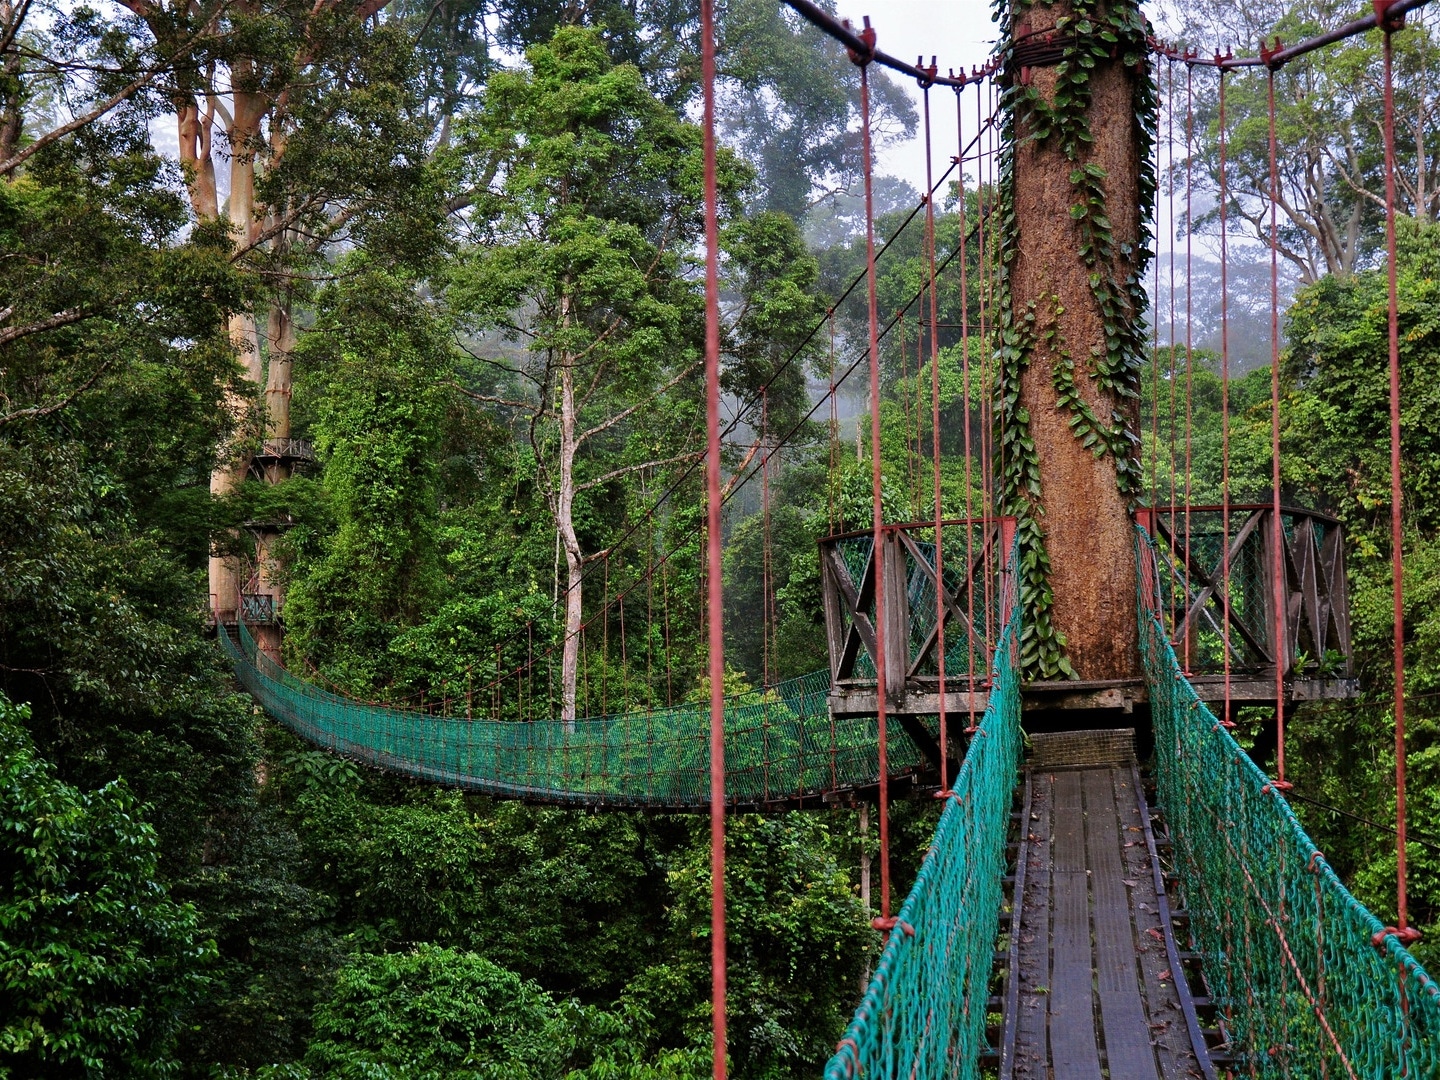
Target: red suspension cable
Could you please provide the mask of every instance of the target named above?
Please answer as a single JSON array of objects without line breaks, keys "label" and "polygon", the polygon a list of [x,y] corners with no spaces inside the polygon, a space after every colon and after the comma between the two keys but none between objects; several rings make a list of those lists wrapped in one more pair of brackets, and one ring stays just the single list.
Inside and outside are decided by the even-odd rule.
[{"label": "red suspension cable", "polygon": [[[976,730],[975,702],[974,597],[975,590],[973,542],[972,467],[973,457],[971,427],[971,379],[969,339],[968,271],[966,259],[965,182],[964,165],[963,106],[961,91],[956,89],[957,114],[958,214],[960,263],[960,299],[962,343],[962,392],[965,468],[966,568],[967,615],[969,630],[967,634],[968,702],[967,731]],[[942,775],[942,790],[949,789]],[[982,546],[988,533],[982,533]]]},{"label": "red suspension cable", "polygon": [[[878,303],[875,267],[872,159],[868,73],[870,55],[851,55],[860,68],[862,159],[865,200],[871,424],[872,510],[872,559],[874,575],[879,785],[879,815],[881,878],[881,918],[888,921],[890,914],[890,888],[888,808],[888,750],[887,746],[885,596],[883,571],[883,541],[882,475],[880,451],[880,380],[878,336]],[[866,18],[863,39],[873,52],[875,35]]]},{"label": "red suspension cable", "polygon": [[1229,415],[1228,287],[1227,186],[1226,73],[1222,68],[1219,74],[1219,213],[1221,260],[1220,275],[1221,301],[1221,395],[1222,463],[1221,485],[1222,507],[1221,579],[1221,615],[1224,697],[1224,721],[1231,721],[1230,591],[1229,474]]},{"label": "red suspension cable", "polygon": [[[1187,65],[1186,172],[1186,321],[1185,344],[1186,363],[1185,388],[1186,411],[1185,420],[1185,471],[1183,589],[1185,609],[1190,605],[1190,570],[1193,443],[1193,145],[1194,121],[1193,68]],[[1191,654],[1190,643],[1193,635],[1187,630],[1183,643],[1183,670],[1188,675],[1191,670]]]},{"label": "red suspension cable", "polygon": [[[938,729],[940,748],[940,790],[948,790],[948,735],[946,701],[946,646],[945,629],[946,609],[942,525],[942,498],[938,326],[938,306],[936,284],[935,226],[933,206],[934,198],[931,194],[926,203],[926,238],[930,308],[930,335],[932,448],[937,637],[938,693]],[[925,137],[927,190],[932,190],[932,137],[930,117],[930,87],[925,85],[923,95],[923,110]]]},{"label": "red suspension cable", "polygon": [[1169,465],[1170,479],[1169,503],[1170,507],[1170,533],[1172,548],[1176,531],[1178,410],[1177,405],[1177,384],[1176,289],[1175,284],[1176,250],[1174,150],[1175,146],[1175,65],[1173,61],[1168,65],[1167,106],[1167,189],[1169,233],[1169,356],[1168,375],[1170,383],[1169,419],[1170,431]]},{"label": "red suspension cable", "polygon": [[725,857],[724,678],[722,603],[723,599],[721,539],[719,381],[720,328],[718,273],[718,201],[716,176],[715,97],[715,60],[713,0],[701,0],[702,76],[704,108],[704,160],[706,264],[705,280],[706,312],[705,351],[707,443],[706,472],[707,495],[708,633],[710,693],[710,791],[713,1080],[725,1080],[727,1068]]},{"label": "red suspension cable", "polygon": [[1272,507],[1272,571],[1273,649],[1275,658],[1276,730],[1276,775],[1279,784],[1286,785],[1285,756],[1284,681],[1289,652],[1286,636],[1286,617],[1283,545],[1285,541],[1281,510],[1279,301],[1278,288],[1278,224],[1277,207],[1279,195],[1275,95],[1275,71],[1272,67],[1267,74],[1269,165],[1270,234],[1271,375]]},{"label": "red suspension cable", "polygon": [[[1404,935],[1408,920],[1406,825],[1404,669],[1404,615],[1402,527],[1400,373],[1399,359],[1394,114],[1392,21],[1382,21],[1383,37],[1386,234],[1388,271],[1388,338],[1391,495],[1392,588],[1395,739],[1397,887],[1397,927]],[[1377,13],[1385,11],[1380,2],[1376,4]]]},{"label": "red suspension cable", "polygon": [[[981,411],[982,544],[989,544],[993,519],[996,513],[993,464],[992,391],[991,354],[987,321],[990,278],[988,240],[986,230],[986,186],[989,158],[983,144],[977,150],[977,209],[979,293],[978,319],[981,348],[980,395]],[[984,596],[986,639],[993,642],[992,612],[994,608],[990,567],[987,559],[984,577]],[[976,94],[977,137],[985,131],[981,95]],[[976,720],[972,712],[969,734],[976,730]],[[993,97],[993,91],[987,83],[987,96]]]}]

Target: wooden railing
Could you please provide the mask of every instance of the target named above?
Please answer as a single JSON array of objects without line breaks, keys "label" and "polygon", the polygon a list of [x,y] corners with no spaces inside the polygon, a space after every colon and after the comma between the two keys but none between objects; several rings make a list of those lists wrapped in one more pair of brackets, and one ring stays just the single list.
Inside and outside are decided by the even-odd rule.
[{"label": "wooden railing", "polygon": [[878,615],[875,602],[876,548],[871,530],[830,536],[820,541],[821,582],[832,682],[832,708],[839,714],[873,712],[877,703],[877,627],[882,627],[888,709],[901,713],[933,713],[937,710],[941,676],[940,652],[942,608],[947,709],[964,704],[959,696],[987,687],[994,649],[1008,613],[1004,604],[1006,560],[1014,534],[1013,518],[944,521],[941,525],[941,571],[937,573],[934,522],[884,525],[879,550],[884,603]]},{"label": "wooden railing", "polygon": [[276,608],[274,595],[266,593],[241,592],[239,614],[245,623],[253,625],[267,625],[276,622]]},{"label": "wooden railing", "polygon": [[[1244,674],[1267,672],[1273,677],[1277,662],[1287,680],[1344,680],[1353,674],[1348,588],[1345,569],[1343,529],[1339,521],[1324,514],[1283,506],[1277,523],[1273,506],[1248,504],[1228,507],[1228,536],[1222,506],[1142,508],[1136,518],[1157,544],[1156,603],[1180,663],[1188,672],[1211,673],[1223,670],[1228,649],[1231,673]],[[1283,616],[1276,641],[1274,556],[1278,525],[1281,544]]]},{"label": "wooden railing", "polygon": [[264,440],[255,456],[261,458],[287,459],[293,461],[315,461],[314,447],[310,440],[295,438],[273,438]]}]

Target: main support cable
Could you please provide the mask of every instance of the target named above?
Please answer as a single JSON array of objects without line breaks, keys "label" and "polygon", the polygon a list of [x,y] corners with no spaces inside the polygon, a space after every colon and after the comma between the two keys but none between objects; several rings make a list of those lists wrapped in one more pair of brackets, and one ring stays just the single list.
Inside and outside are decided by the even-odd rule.
[{"label": "main support cable", "polygon": [[[874,48],[873,34],[858,33],[847,21],[839,19],[818,5],[807,0],[785,0],[786,5],[828,36],[840,43],[854,56],[866,56],[867,60],[915,78],[924,86],[943,85],[959,89],[970,83],[978,82],[998,68],[998,58],[992,58],[984,67],[973,70],[971,76],[948,77],[938,76],[934,67],[926,69],[911,65]],[[869,25],[867,16],[866,30]]]},{"label": "main support cable", "polygon": [[715,121],[715,70],[713,0],[701,0],[702,74],[704,105],[704,161],[706,258],[705,287],[706,321],[705,337],[707,460],[708,632],[710,695],[710,747],[711,929],[713,1056],[713,1080],[725,1080],[727,1068],[726,1007],[725,829],[723,573],[721,539],[719,402],[720,398],[720,323],[718,270],[719,246]]},{"label": "main support cable", "polygon": [[1290,46],[1268,51],[1262,48],[1259,55],[1243,57],[1217,53],[1212,57],[1202,57],[1158,39],[1151,38],[1152,51],[1190,65],[1214,67],[1222,71],[1259,67],[1266,67],[1275,70],[1292,60],[1324,47],[1378,28],[1398,28],[1406,13],[1426,6],[1431,0],[1372,0],[1375,10],[1370,14]]}]

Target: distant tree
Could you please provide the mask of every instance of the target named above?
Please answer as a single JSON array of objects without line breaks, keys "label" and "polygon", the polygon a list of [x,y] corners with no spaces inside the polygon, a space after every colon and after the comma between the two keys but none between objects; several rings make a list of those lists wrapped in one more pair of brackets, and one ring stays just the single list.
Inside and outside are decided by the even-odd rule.
[{"label": "distant tree", "polygon": [[[1377,250],[1383,214],[1381,36],[1373,31],[1290,62],[1276,74],[1280,250],[1308,285],[1327,273],[1345,275],[1363,267]],[[1407,28],[1395,35],[1397,178],[1401,212],[1432,221],[1440,219],[1440,140],[1429,137],[1440,105],[1440,43],[1434,15],[1422,9],[1407,16]],[[1261,42],[1277,35],[1290,44],[1354,19],[1356,6],[1346,0],[1255,0],[1241,5],[1218,0],[1201,0],[1178,7],[1170,22],[1204,56],[1218,48],[1253,54]],[[1237,72],[1227,76],[1227,143],[1230,226],[1268,243],[1270,207],[1266,74]],[[1218,192],[1218,116],[1211,72],[1195,72],[1197,132],[1200,149],[1196,175]],[[1195,224],[1213,231],[1217,215],[1211,208]],[[1177,135],[1183,128],[1184,98],[1178,101]]]},{"label": "distant tree", "polygon": [[[1372,820],[1390,821],[1395,811],[1392,694],[1393,621],[1390,524],[1387,277],[1382,269],[1327,277],[1300,292],[1289,314],[1282,466],[1285,490],[1302,504],[1326,509],[1345,524],[1354,656],[1364,695],[1359,702],[1306,708],[1296,717],[1288,752],[1318,773],[1311,789],[1324,803],[1353,809]],[[1440,716],[1435,707],[1440,674],[1440,434],[1432,420],[1440,402],[1440,226],[1402,220],[1398,272],[1401,381],[1401,469],[1404,533],[1404,650],[1406,667],[1409,818],[1420,838],[1410,848],[1410,916],[1422,928],[1440,918],[1440,862],[1430,824],[1440,819]],[[1394,914],[1394,845],[1384,833],[1356,829],[1351,821],[1302,805],[1307,824],[1363,900],[1388,921]],[[1432,969],[1440,954],[1428,932],[1416,952]],[[1254,423],[1268,436],[1268,411]]]},{"label": "distant tree", "polygon": [[301,394],[312,416],[311,429],[325,463],[323,481],[336,527],[292,567],[293,586],[286,605],[290,655],[320,663],[330,676],[360,691],[371,692],[388,681],[384,658],[393,635],[426,616],[435,602],[442,582],[434,537],[441,423],[449,393],[443,381],[451,356],[443,325],[415,287],[415,279],[391,272],[359,253],[342,264],[346,272],[319,296],[318,318],[297,352],[315,371]]},{"label": "distant tree", "polygon": [[[476,203],[477,240],[452,273],[448,298],[476,330],[497,330],[526,344],[519,362],[492,357],[487,384],[464,387],[476,401],[509,413],[532,450],[565,560],[560,714],[575,719],[584,568],[606,551],[588,550],[583,538],[586,503],[623,478],[695,457],[694,440],[676,440],[693,429],[694,397],[671,393],[696,375],[700,354],[700,295],[685,275],[686,260],[701,231],[700,129],[682,122],[648,91],[636,68],[611,63],[596,33],[566,27],[548,44],[529,49],[526,70],[494,75],[471,133],[473,152],[498,158],[504,180],[497,191]],[[739,181],[732,163],[721,178],[728,199]]]}]

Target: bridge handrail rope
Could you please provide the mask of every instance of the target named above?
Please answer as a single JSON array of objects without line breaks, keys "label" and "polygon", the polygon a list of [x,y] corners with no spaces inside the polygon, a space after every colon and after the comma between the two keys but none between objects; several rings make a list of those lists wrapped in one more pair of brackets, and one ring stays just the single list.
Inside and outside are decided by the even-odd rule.
[{"label": "bridge handrail rope", "polygon": [[1170,831],[1192,941],[1240,1073],[1258,1077],[1432,1077],[1440,1075],[1440,988],[1395,935],[1349,892],[1300,824],[1278,788],[1247,755],[1186,681],[1156,610],[1156,549],[1147,532],[1136,526],[1142,653],[1153,715],[1159,806]]},{"label": "bridge handrail rope", "polygon": [[994,663],[989,704],[949,790],[937,793],[946,805],[912,889],[894,920],[876,923],[889,934],[872,979],[824,1074],[826,1080],[938,1080],[943,1077],[978,1078],[984,1049],[989,985],[1003,893],[1007,828],[1020,751],[1020,684],[1016,663],[1022,606],[1007,596],[1008,620]]},{"label": "bridge handrail rope", "polygon": [[[271,716],[306,740],[352,758],[405,775],[500,796],[539,802],[681,809],[701,809],[709,802],[708,701],[577,720],[571,726],[558,719],[529,720],[436,716],[361,702],[323,689],[292,674],[259,650],[244,623],[237,626],[238,642],[223,627],[217,635],[242,685]],[[831,720],[827,704],[829,673],[822,671],[726,698],[726,797],[730,805],[756,807],[814,799],[829,791],[873,786],[879,773],[873,722],[864,718]],[[921,768],[924,755],[904,736],[890,744],[890,769],[896,776]]]}]

